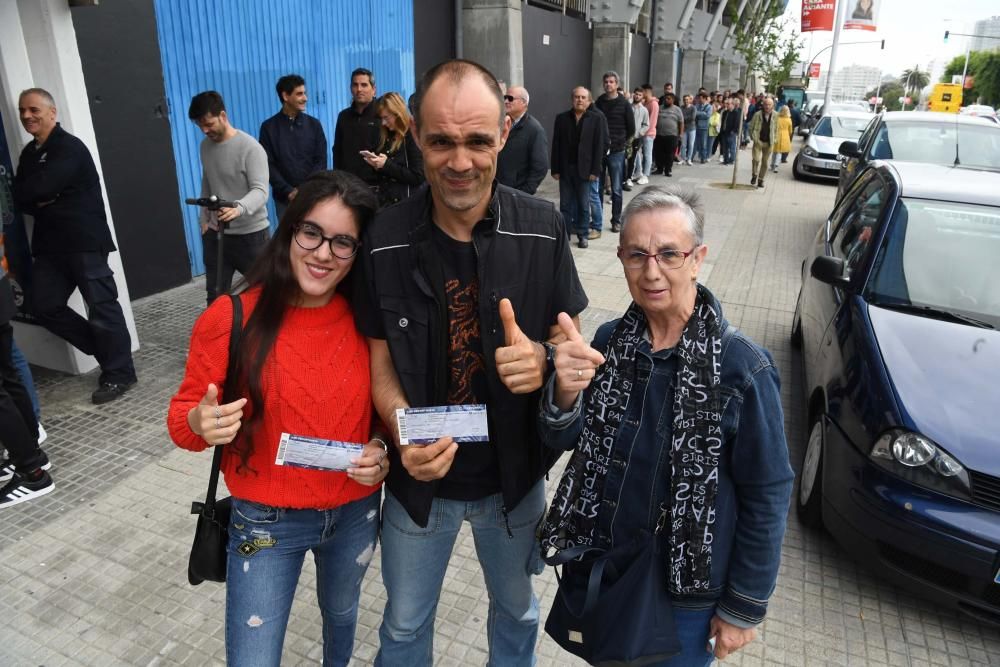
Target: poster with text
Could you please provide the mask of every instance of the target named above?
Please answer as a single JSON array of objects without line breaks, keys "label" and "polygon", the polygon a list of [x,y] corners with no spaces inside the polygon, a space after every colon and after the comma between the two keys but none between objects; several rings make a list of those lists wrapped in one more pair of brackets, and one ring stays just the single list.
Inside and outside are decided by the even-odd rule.
[{"label": "poster with text", "polygon": [[882,0],[844,0],[849,2],[843,26],[845,30],[852,29],[875,31],[877,21],[878,7]]},{"label": "poster with text", "polygon": [[836,0],[802,0],[801,23],[801,32],[822,31],[829,31],[834,28]]}]

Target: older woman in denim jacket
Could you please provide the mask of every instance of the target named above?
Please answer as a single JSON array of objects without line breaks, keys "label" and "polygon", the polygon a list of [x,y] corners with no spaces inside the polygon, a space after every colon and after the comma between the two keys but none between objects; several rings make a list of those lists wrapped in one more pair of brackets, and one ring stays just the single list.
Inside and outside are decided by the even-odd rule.
[{"label": "older woman in denim jacket", "polygon": [[784,434],[778,374],[770,354],[726,322],[716,297],[695,281],[708,249],[703,243],[703,212],[696,194],[650,186],[632,200],[624,213],[618,254],[634,301],[622,318],[601,325],[591,345],[582,339],[567,316],[559,315],[567,339],[555,349],[555,368],[544,393],[539,426],[548,447],[574,450],[540,534],[543,550],[551,554],[573,546],[590,545],[611,549],[664,522],[662,549],[669,575],[669,591],[682,653],[661,664],[673,666],[708,665],[752,641],[775,586],[793,477]]}]

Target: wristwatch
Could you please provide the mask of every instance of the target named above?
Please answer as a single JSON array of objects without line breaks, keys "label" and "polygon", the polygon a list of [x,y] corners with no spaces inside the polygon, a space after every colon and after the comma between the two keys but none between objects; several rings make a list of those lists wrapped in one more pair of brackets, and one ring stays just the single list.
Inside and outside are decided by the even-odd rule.
[{"label": "wristwatch", "polygon": [[542,341],[541,344],[544,347],[546,355],[545,360],[546,364],[545,377],[547,378],[552,375],[555,369],[554,365],[556,349],[555,345],[546,341]]}]

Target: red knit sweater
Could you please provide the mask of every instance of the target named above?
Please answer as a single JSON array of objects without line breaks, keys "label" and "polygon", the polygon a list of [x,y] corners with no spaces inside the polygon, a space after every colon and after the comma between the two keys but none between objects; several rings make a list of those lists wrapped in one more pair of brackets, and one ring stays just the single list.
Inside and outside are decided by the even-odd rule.
[{"label": "red knit sweater", "polygon": [[[222,458],[222,469],[229,491],[238,498],[278,507],[328,509],[369,495],[380,489],[357,483],[342,472],[312,470],[274,464],[281,432],[364,444],[369,438],[373,410],[370,395],[369,353],[365,340],[356,330],[352,314],[346,300],[337,293],[328,305],[318,308],[290,308],[262,372],[263,407],[264,415],[255,436],[249,465],[255,472],[237,470],[239,456],[227,450]],[[219,298],[197,319],[192,332],[185,376],[177,393],[171,400],[167,419],[170,436],[179,447],[195,451],[203,451],[208,444],[189,428],[187,413],[202,399],[210,382],[222,388],[228,363],[228,348],[233,312],[229,298]],[[245,325],[257,301],[260,289],[251,289],[242,295]],[[220,396],[220,405],[240,398]]]}]

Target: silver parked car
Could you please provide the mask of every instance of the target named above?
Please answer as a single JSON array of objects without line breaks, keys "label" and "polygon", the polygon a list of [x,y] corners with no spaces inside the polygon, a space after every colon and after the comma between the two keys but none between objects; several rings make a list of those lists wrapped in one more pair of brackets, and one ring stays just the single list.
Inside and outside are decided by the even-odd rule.
[{"label": "silver parked car", "polygon": [[872,114],[859,111],[842,111],[838,110],[822,117],[809,134],[804,146],[797,155],[793,164],[793,176],[798,179],[816,177],[837,180],[840,171],[839,146],[846,140],[856,141],[872,118]]}]

